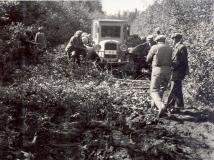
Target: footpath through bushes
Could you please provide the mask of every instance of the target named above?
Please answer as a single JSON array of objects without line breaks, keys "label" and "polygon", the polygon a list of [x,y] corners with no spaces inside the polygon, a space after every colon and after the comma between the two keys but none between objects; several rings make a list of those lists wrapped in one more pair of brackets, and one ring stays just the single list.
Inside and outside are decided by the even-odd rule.
[{"label": "footpath through bushes", "polygon": [[[17,158],[22,159],[26,158],[31,159],[54,159],[65,160],[69,158],[74,160],[79,159],[101,159],[132,159],[134,158],[147,159],[151,158],[155,160],[161,157],[164,159],[180,159],[187,157],[179,146],[176,146],[173,141],[167,138],[164,140],[159,137],[172,137],[179,138],[175,131],[169,131],[163,126],[157,126],[160,122],[156,120],[155,114],[150,111],[150,99],[148,91],[149,81],[135,81],[117,80],[107,73],[98,71],[92,66],[86,66],[78,67],[69,63],[66,56],[55,49],[55,55],[54,51],[42,57],[39,64],[33,66],[31,65],[21,69],[16,69],[12,76],[14,79],[12,84],[5,87],[1,87],[0,94],[1,96],[0,101],[2,108],[0,114],[0,121],[1,125],[0,136],[0,147],[2,147],[4,152],[0,156],[4,159],[13,159]],[[7,142],[3,141],[3,137]],[[157,132],[153,133],[154,129]]]}]

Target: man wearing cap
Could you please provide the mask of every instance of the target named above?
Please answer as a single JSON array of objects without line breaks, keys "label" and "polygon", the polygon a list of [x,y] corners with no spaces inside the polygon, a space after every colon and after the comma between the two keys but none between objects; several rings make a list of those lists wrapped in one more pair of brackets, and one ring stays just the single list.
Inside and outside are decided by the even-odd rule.
[{"label": "man wearing cap", "polygon": [[149,35],[148,37],[147,35],[147,40],[151,47],[152,46],[156,44],[156,42],[154,40],[154,36],[153,35]]},{"label": "man wearing cap", "polygon": [[149,35],[148,37],[147,35],[147,47],[148,53],[149,51],[153,45],[157,44],[154,40],[154,36],[153,35]]},{"label": "man wearing cap", "polygon": [[152,105],[153,105],[157,106],[158,110],[159,111],[158,116],[160,116],[166,107],[162,100],[163,94],[167,86],[170,79],[171,71],[171,63],[172,53],[172,49],[169,45],[165,44],[165,39],[167,38],[163,35],[158,35],[155,40],[157,43],[157,44],[152,46],[147,56],[147,61],[148,63],[152,62],[152,71],[150,87],[150,92],[152,99]]},{"label": "man wearing cap", "polygon": [[90,38],[89,40],[90,36],[89,38],[87,34],[87,38],[86,36],[82,36],[82,41],[87,50],[87,53],[85,58],[87,58],[85,59],[92,62],[96,62],[95,63],[100,61],[100,59],[94,48],[93,44],[92,43],[92,39],[90,43]]},{"label": "man wearing cap", "polygon": [[174,48],[172,59],[172,67],[171,86],[170,93],[167,102],[167,107],[175,107],[175,105],[179,108],[183,108],[184,106],[183,96],[182,89],[182,81],[185,77],[188,72],[188,54],[186,46],[182,43],[182,35],[179,33],[175,33],[172,37],[174,45],[175,45]]},{"label": "man wearing cap", "polygon": [[82,53],[85,57],[86,53],[86,48],[83,43],[81,38],[82,38],[81,36],[83,32],[80,30],[76,31],[75,33],[70,39],[67,46],[66,46],[65,50],[68,55],[69,59],[73,58],[74,62],[76,62],[79,66],[80,64],[80,56]]}]

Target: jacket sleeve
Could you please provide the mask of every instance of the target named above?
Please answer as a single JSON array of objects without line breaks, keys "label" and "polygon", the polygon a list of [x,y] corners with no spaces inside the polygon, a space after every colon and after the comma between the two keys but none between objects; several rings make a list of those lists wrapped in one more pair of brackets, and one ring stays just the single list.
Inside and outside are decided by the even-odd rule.
[{"label": "jacket sleeve", "polygon": [[182,55],[181,53],[182,64],[186,66],[188,66],[188,55],[187,48],[185,47],[183,47],[181,51]]},{"label": "jacket sleeve", "polygon": [[177,52],[175,57],[172,62],[172,65],[175,70],[181,70],[185,72],[188,67],[188,55],[187,48],[184,46],[183,46],[179,48]]},{"label": "jacket sleeve", "polygon": [[74,37],[72,37],[72,39],[70,41],[71,46],[77,48],[78,46],[77,39]]},{"label": "jacket sleeve", "polygon": [[188,52],[186,47],[183,47],[182,52],[181,50],[182,54],[182,64],[184,68],[183,67],[185,74],[185,75],[189,74],[189,70],[188,61]]},{"label": "jacket sleeve", "polygon": [[140,44],[133,48],[133,52],[138,52],[144,48],[145,44],[146,43],[141,43],[143,44]]},{"label": "jacket sleeve", "polygon": [[152,46],[150,50],[149,51],[148,56],[147,54],[146,61],[149,63],[151,63],[154,55],[155,55],[156,50],[155,46]]}]

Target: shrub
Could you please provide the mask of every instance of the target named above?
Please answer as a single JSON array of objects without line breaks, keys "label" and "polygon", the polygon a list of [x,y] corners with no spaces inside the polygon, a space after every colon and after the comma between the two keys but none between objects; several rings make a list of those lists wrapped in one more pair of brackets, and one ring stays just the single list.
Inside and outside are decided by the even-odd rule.
[{"label": "shrub", "polygon": [[[208,0],[204,1],[197,0],[195,1],[180,1],[176,0],[172,1],[168,0],[162,1],[157,1],[146,10],[142,14],[138,16],[133,24],[132,28],[142,35],[154,34],[155,28],[159,27],[162,33],[170,37],[172,33],[177,32],[181,32],[184,37],[184,41],[188,48],[189,54],[190,76],[186,80],[185,87],[185,93],[189,93],[187,96],[193,101],[200,101],[206,103],[214,102],[212,97],[214,96],[213,73],[213,49],[213,35],[212,37],[213,29],[213,1]],[[172,40],[168,39],[169,43]],[[141,26],[140,30],[138,26]]]}]

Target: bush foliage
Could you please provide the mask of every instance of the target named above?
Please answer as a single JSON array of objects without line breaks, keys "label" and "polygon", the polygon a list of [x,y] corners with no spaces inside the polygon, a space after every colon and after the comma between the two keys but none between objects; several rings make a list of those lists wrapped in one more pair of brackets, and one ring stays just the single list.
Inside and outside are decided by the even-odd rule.
[{"label": "bush foliage", "polygon": [[[1,1],[0,4],[0,25],[0,42],[1,60],[0,64],[1,66],[0,70],[1,74],[1,83],[6,83],[11,81],[11,73],[18,67],[23,64],[23,58],[27,62],[31,61],[34,57],[27,55],[22,55],[24,51],[23,47],[20,40],[20,37],[26,37],[26,32],[29,32],[28,39],[33,40],[39,26],[44,26],[44,30],[48,44],[49,48],[55,47],[60,44],[66,44],[75,31],[80,29],[86,32],[90,32],[91,22],[93,16],[97,15],[102,14],[102,6],[99,0],[96,1],[64,2],[44,2],[35,1],[31,2],[27,1]],[[30,52],[36,52],[34,47],[30,47],[32,48]]]},{"label": "bush foliage", "polygon": [[184,41],[187,46],[189,51],[189,55],[190,75],[187,80],[186,87],[186,91],[188,91],[190,96],[192,100],[199,100],[203,102],[208,103],[213,102],[214,90],[213,84],[214,80],[212,75],[214,71],[213,65],[214,61],[213,53],[213,13],[213,0],[207,0],[204,1],[196,0],[181,1],[177,0],[166,0],[160,1],[156,0],[154,4],[150,6],[147,10],[141,13],[136,19],[131,28],[138,33],[144,35],[155,34],[155,30],[158,26],[162,33],[167,35],[169,37],[168,40],[170,42],[170,37],[172,33],[179,32],[184,35]]}]

